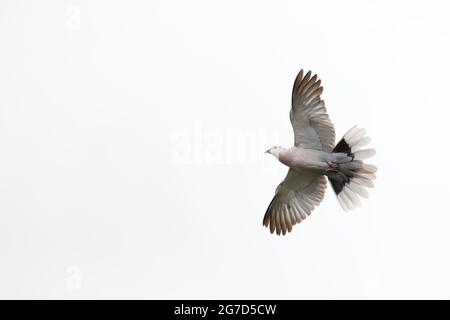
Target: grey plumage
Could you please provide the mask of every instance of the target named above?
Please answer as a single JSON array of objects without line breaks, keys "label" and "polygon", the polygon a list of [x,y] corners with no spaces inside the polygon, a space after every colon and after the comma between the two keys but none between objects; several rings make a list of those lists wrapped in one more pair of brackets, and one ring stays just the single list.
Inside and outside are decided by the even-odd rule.
[{"label": "grey plumage", "polygon": [[362,161],[374,155],[375,149],[360,149],[370,143],[370,138],[366,136],[366,130],[355,127],[351,128],[335,146],[335,129],[327,113],[324,102],[321,98],[323,88],[317,75],[312,76],[310,71],[304,74],[302,69],[294,81],[290,119],[294,133],[294,146],[288,149],[280,147],[272,147],[267,152],[273,155],[282,163],[289,167],[287,175],[277,188],[274,197],[268,207],[263,220],[263,225],[269,227],[271,233],[275,232],[279,235],[291,232],[294,225],[304,220],[323,199],[326,187],[326,176],[330,182],[339,202],[344,210],[349,210],[360,204],[359,197],[368,198],[367,188],[373,187],[373,182],[377,168]]}]

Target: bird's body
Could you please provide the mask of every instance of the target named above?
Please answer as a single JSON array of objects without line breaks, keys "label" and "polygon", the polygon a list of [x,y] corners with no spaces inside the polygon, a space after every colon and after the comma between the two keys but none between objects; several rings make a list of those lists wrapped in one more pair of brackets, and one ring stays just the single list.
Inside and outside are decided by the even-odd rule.
[{"label": "bird's body", "polygon": [[325,174],[325,173],[329,167],[328,163],[334,159],[333,154],[317,150],[311,149],[307,149],[294,146],[292,148],[286,149],[281,150],[279,156],[279,161],[289,167],[295,170],[300,171],[305,170],[309,170],[318,174]]},{"label": "bird's body", "polygon": [[290,118],[294,131],[294,146],[290,148],[274,147],[267,151],[289,168],[288,174],[278,187],[264,217],[263,224],[270,228],[271,233],[284,234],[292,230],[292,226],[304,220],[322,200],[326,187],[326,176],[330,182],[343,209],[348,211],[361,203],[359,197],[368,198],[368,193],[365,188],[372,187],[375,177],[376,167],[365,163],[361,161],[375,155],[375,149],[360,149],[370,142],[370,138],[365,135],[366,130],[355,127],[351,128],[335,146],[335,129],[330,120],[320,96],[323,90],[315,74],[312,78],[309,71],[304,77],[302,69],[294,82]]}]

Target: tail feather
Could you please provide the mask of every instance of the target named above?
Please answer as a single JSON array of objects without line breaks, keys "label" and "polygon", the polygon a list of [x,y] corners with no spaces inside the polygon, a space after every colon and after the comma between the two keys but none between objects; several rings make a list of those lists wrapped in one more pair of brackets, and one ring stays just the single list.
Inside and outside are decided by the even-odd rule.
[{"label": "tail feather", "polygon": [[366,130],[355,126],[349,130],[333,149],[333,153],[344,153],[348,156],[343,155],[342,161],[337,162],[337,171],[328,173],[327,175],[330,183],[342,208],[346,211],[350,210],[362,203],[359,197],[368,198],[369,195],[366,188],[373,188],[373,182],[376,178],[375,172],[377,171],[377,167],[373,165],[362,162],[376,154],[374,149],[360,149],[370,143],[370,137],[366,136]]},{"label": "tail feather", "polygon": [[373,149],[363,149],[365,150],[361,150],[355,151],[353,152],[354,158],[360,160],[365,160],[370,158],[375,155],[376,151]]}]

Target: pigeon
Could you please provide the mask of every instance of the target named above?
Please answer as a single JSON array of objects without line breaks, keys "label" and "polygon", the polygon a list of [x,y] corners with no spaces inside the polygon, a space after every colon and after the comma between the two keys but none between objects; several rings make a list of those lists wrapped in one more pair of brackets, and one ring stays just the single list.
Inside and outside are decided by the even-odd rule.
[{"label": "pigeon", "polygon": [[270,232],[285,235],[292,231],[293,226],[307,218],[323,199],[328,179],[340,205],[345,212],[361,205],[361,199],[369,196],[367,188],[373,188],[376,175],[377,167],[362,161],[371,157],[376,153],[374,149],[365,148],[370,141],[365,129],[354,126],[335,144],[335,129],[329,117],[321,96],[323,89],[317,75],[311,76],[311,71],[304,74],[303,69],[298,73],[293,86],[290,119],[294,133],[294,146],[287,149],[276,145],[265,152],[275,157],[283,164],[289,167],[286,177],[277,187],[274,196],[267,209],[263,219],[263,225],[269,228]]}]

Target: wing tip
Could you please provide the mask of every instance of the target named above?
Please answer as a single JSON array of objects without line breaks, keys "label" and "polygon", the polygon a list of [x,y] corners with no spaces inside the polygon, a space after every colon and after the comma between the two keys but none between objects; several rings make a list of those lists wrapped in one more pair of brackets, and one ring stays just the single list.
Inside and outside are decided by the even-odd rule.
[{"label": "wing tip", "polygon": [[[270,232],[270,234],[274,234],[274,233],[279,236],[282,235],[286,235],[292,232],[294,226],[304,220],[296,221],[286,221],[286,217],[282,216],[280,216],[279,221],[275,221],[275,218],[271,218],[271,215],[269,210],[268,210],[265,215],[263,219],[263,226],[268,228]],[[283,215],[283,212],[279,214]]]}]

